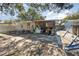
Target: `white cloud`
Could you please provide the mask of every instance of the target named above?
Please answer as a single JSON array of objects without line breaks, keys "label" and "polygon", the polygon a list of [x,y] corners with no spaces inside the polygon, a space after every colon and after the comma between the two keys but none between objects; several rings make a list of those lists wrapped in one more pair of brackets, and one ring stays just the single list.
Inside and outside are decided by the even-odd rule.
[{"label": "white cloud", "polygon": [[55,19],[62,19],[66,17],[69,12],[70,14],[70,11],[68,10],[64,10],[66,11],[62,11],[59,13],[55,13],[52,11],[47,14],[46,20]]},{"label": "white cloud", "polygon": [[51,15],[53,12],[54,11],[52,11],[48,13],[47,16]]},{"label": "white cloud", "polygon": [[61,15],[60,13],[57,17],[58,19],[62,19],[66,17],[67,15],[62,13]]}]

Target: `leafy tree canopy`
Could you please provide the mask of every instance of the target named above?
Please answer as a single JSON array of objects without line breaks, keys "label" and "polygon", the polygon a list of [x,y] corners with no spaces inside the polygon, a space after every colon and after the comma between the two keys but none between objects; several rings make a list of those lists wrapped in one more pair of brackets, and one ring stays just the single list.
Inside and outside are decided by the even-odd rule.
[{"label": "leafy tree canopy", "polygon": [[55,12],[60,12],[62,10],[67,9],[71,9],[73,6],[73,4],[65,3],[32,3],[30,4],[26,4],[29,6],[37,10],[38,11],[46,11],[47,10],[52,11],[53,10]]},{"label": "leafy tree canopy", "polygon": [[29,3],[27,4],[26,2],[26,4],[29,8],[27,12],[25,10],[24,4],[20,3],[0,3],[0,11],[5,14],[9,14],[13,16],[17,13],[18,13],[18,17],[21,19],[29,19],[30,20],[37,19],[35,20],[39,19],[43,19],[44,17],[40,14],[43,12],[48,11],[46,10],[50,11],[53,11],[59,13],[61,10],[70,9],[73,7],[73,4],[67,3],[37,3],[39,4],[35,3]]},{"label": "leafy tree canopy", "polygon": [[35,11],[34,9],[30,8],[29,8],[27,12],[23,12],[25,11],[19,13],[18,17],[21,19],[26,20],[38,20],[42,19],[43,21],[44,18],[41,14]]},{"label": "leafy tree canopy", "polygon": [[71,15],[69,15],[64,19],[67,20],[74,20],[79,19],[79,11]]},{"label": "leafy tree canopy", "polygon": [[[48,10],[51,11],[53,10],[57,12],[57,11],[63,10],[63,9],[71,9],[73,7],[73,4],[69,4],[69,3],[39,3],[37,4],[37,3],[28,3],[28,4],[26,4],[27,6],[32,7],[34,9],[38,11],[45,11]],[[6,13],[9,12],[11,14],[15,13],[14,11],[22,12],[21,11],[25,10],[23,4],[22,3],[0,3],[0,11]],[[58,10],[56,11],[56,10]]]}]

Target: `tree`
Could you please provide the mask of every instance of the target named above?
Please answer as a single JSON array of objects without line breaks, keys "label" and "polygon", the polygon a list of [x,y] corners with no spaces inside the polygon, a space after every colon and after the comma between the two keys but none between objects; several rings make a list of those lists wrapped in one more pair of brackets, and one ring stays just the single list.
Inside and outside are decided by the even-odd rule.
[{"label": "tree", "polygon": [[0,22],[2,21],[1,19]]},{"label": "tree", "polygon": [[[73,34],[78,35],[79,35],[79,28],[78,21],[74,22],[74,21],[72,21],[73,23],[71,24],[73,24],[72,28]],[[69,15],[65,18],[65,22],[67,20],[77,20],[79,19],[79,10],[78,12],[71,14],[73,15]],[[76,24],[75,26],[73,25]]]},{"label": "tree", "polygon": [[37,10],[38,11],[43,12],[49,10],[49,11],[60,12],[62,10],[67,9],[71,9],[73,6],[73,4],[65,3],[30,3],[32,4],[27,4],[28,6]]},{"label": "tree", "polygon": [[13,21],[11,20],[5,20],[4,23],[12,24]]},{"label": "tree", "polygon": [[69,15],[64,19],[67,20],[74,20],[79,19],[79,11],[71,15]]},{"label": "tree", "polygon": [[14,16],[16,12],[17,13],[18,13],[24,10],[25,10],[23,4],[19,3],[0,3],[0,11],[5,14],[8,15],[6,14],[11,14],[9,15]]},{"label": "tree", "polygon": [[24,11],[19,13],[18,17],[23,20],[43,20],[44,18],[41,14],[35,11],[34,9],[30,8],[29,8],[27,12]]},{"label": "tree", "polygon": [[[37,3],[29,3],[29,4],[26,4],[27,6],[31,7],[37,10],[37,11],[46,11],[46,10],[49,10],[50,11],[54,10],[55,11],[57,10],[57,11],[59,11],[64,9],[71,9],[73,7],[73,4],[70,4],[70,3],[39,3],[37,4]],[[6,12],[17,11],[18,10],[20,12],[20,11],[24,10],[24,7],[22,3],[0,3],[0,11],[7,13]],[[5,11],[7,11],[5,12]]]},{"label": "tree", "polygon": [[[49,11],[53,11],[59,13],[61,10],[70,9],[73,7],[73,4],[70,4],[70,3],[39,3],[37,4],[37,3],[29,3],[29,4],[25,4],[30,7],[30,8],[33,9],[34,12],[35,14],[34,14],[35,17],[29,16],[29,14],[25,13],[26,11],[25,11],[25,8],[22,3],[2,3],[0,4],[0,11],[3,12],[4,14],[9,14],[11,15],[14,16],[16,13],[19,13],[19,15],[17,16],[22,17],[23,20],[23,17],[24,17],[24,19],[28,17],[25,16],[24,15],[26,15],[32,18],[32,19],[37,19],[41,17],[42,18],[42,15],[41,16],[37,16],[40,15],[43,12],[47,11],[48,9]],[[37,11],[37,15],[35,15]],[[32,12],[32,10],[31,11],[30,13]],[[30,10],[28,11],[29,12]],[[33,14],[32,15],[33,15]]]}]

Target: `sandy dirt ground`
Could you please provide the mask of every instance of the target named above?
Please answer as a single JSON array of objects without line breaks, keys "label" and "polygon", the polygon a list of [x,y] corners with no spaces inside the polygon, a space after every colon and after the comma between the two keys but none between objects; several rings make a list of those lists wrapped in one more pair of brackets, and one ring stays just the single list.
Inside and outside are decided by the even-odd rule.
[{"label": "sandy dirt ground", "polygon": [[15,36],[3,34],[0,34],[0,56],[22,56],[20,55],[25,56],[53,56],[51,55],[56,56],[65,56],[66,54],[63,49],[62,50],[59,46],[58,48],[59,44],[57,43],[59,43],[56,38],[56,36],[52,37],[52,36],[37,34],[26,34],[22,35],[24,34],[17,36],[15,34]]}]

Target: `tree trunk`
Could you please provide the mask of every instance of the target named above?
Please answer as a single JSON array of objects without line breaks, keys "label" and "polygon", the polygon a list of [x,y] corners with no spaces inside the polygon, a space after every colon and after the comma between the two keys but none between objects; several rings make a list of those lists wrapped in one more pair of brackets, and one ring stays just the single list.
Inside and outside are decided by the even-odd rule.
[{"label": "tree trunk", "polygon": [[77,26],[73,26],[73,34],[77,35]]},{"label": "tree trunk", "polygon": [[77,25],[78,26],[73,26],[73,34],[78,35],[79,35],[79,26]]}]

